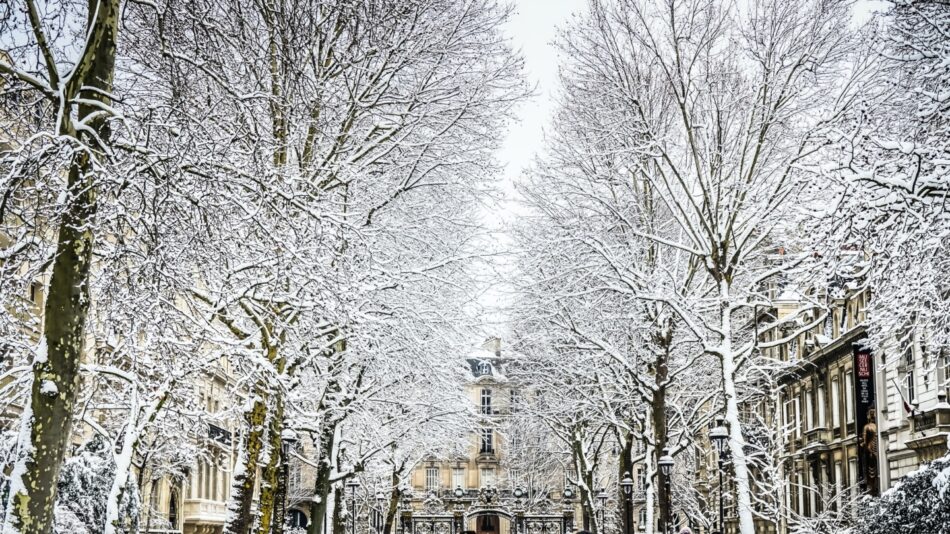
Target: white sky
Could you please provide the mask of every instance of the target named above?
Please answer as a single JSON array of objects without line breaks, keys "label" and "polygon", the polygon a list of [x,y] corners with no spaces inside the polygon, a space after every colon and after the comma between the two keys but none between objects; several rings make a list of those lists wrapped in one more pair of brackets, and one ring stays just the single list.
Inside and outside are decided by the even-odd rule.
[{"label": "white sky", "polygon": [[[498,158],[505,166],[500,189],[505,198],[492,212],[485,214],[485,222],[493,232],[495,249],[507,250],[511,245],[503,226],[517,217],[518,205],[515,201],[514,183],[525,169],[530,166],[535,156],[543,147],[545,130],[549,124],[555,108],[555,99],[558,88],[558,57],[553,44],[557,28],[565,26],[572,14],[585,12],[587,4],[586,0],[514,0],[515,12],[504,28],[514,47],[522,53],[525,63],[525,73],[529,86],[535,88],[533,96],[517,108],[518,120],[510,124]],[[507,331],[504,309],[510,298],[510,287],[503,283],[496,283],[483,294],[479,300],[488,313],[482,320],[487,334],[506,337]],[[496,267],[504,272],[508,263],[505,258],[497,258]]]},{"label": "white sky", "polygon": [[506,164],[505,181],[510,184],[530,162],[543,145],[543,130],[547,125],[554,110],[554,97],[558,87],[557,72],[558,57],[552,45],[556,28],[565,24],[572,13],[585,12],[586,0],[515,0],[516,14],[509,20],[506,30],[516,48],[520,48],[525,60],[525,73],[530,84],[537,85],[536,94],[519,108],[520,121],[511,125],[499,157]]}]

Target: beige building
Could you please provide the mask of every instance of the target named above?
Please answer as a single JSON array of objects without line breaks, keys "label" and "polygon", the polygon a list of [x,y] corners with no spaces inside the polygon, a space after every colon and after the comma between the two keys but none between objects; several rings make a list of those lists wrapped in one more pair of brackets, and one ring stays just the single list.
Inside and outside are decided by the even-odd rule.
[{"label": "beige building", "polygon": [[[416,514],[452,514],[457,524],[449,530],[485,534],[510,534],[538,529],[555,534],[567,524],[564,518],[573,514],[573,505],[563,506],[564,473],[552,473],[553,481],[538,482],[536,473],[526,473],[510,451],[519,449],[517,429],[512,429],[510,418],[518,408],[521,397],[520,386],[507,375],[511,360],[503,355],[500,340],[492,339],[468,357],[469,379],[464,386],[469,399],[477,413],[477,426],[470,435],[466,453],[448,458],[433,456],[419,464],[411,475],[412,500],[405,504]],[[405,524],[401,530],[414,527]]]}]

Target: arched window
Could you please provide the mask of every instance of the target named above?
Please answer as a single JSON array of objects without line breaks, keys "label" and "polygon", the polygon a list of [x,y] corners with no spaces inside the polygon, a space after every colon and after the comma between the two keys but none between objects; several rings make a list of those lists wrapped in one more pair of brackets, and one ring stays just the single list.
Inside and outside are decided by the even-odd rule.
[{"label": "arched window", "polygon": [[177,529],[179,525],[178,518],[178,491],[173,489],[170,494],[168,508],[168,521],[172,529]]},{"label": "arched window", "polygon": [[296,509],[292,509],[287,512],[288,523],[290,527],[295,528],[306,528],[308,525],[308,520],[306,515],[301,511]]}]

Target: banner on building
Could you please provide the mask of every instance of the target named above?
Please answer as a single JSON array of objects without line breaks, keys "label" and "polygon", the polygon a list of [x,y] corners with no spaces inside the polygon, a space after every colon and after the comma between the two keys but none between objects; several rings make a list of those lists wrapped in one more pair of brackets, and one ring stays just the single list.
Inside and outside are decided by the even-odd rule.
[{"label": "banner on building", "polygon": [[879,496],[879,452],[877,414],[875,396],[874,373],[874,360],[872,352],[861,344],[855,343],[853,347],[854,360],[853,364],[854,382],[854,397],[856,433],[858,438],[858,453],[859,479],[862,490],[874,496]]}]

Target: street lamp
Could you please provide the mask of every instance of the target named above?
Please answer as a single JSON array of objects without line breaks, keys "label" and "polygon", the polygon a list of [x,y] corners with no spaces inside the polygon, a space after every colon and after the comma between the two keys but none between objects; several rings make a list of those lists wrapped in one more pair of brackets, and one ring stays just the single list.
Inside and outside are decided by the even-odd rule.
[{"label": "street lamp", "polygon": [[522,499],[526,498],[527,493],[520,485],[513,488],[512,495],[515,499],[514,517],[515,523],[514,534],[523,534],[525,531],[524,517],[525,511],[524,503]]},{"label": "street lamp", "polygon": [[605,532],[604,525],[606,517],[606,507],[608,496],[603,488],[602,488],[596,496],[596,499],[600,502],[600,506],[601,518],[598,531],[601,533]]},{"label": "street lamp", "polygon": [[456,500],[454,513],[456,525],[456,533],[461,534],[463,527],[463,513],[464,511],[461,500],[464,496],[465,492],[461,486],[458,484],[453,493]]},{"label": "street lamp", "polygon": [[344,487],[350,494],[350,506],[351,534],[355,534],[356,510],[356,492],[360,485],[359,481],[355,478],[345,483]]},{"label": "street lamp", "polygon": [[377,492],[375,497],[377,506],[375,511],[376,519],[376,528],[378,533],[381,534],[383,533],[384,525],[384,519],[383,508],[385,497],[382,492]]},{"label": "street lamp", "polygon": [[281,510],[281,522],[286,521],[287,515],[287,495],[289,492],[289,455],[298,441],[297,433],[289,428],[285,428],[281,433],[281,449],[283,488],[280,496]]},{"label": "street lamp", "polygon": [[626,472],[619,484],[625,497],[624,502],[625,509],[624,512],[624,519],[623,523],[625,534],[631,534],[632,530],[632,523],[633,519],[631,513],[631,507],[632,493],[634,482],[629,472]]},{"label": "street lamp", "polygon": [[674,465],[674,461],[671,455],[668,447],[663,449],[663,454],[658,460],[658,464],[665,479],[666,498],[667,502],[665,518],[666,532],[672,532],[670,521],[671,507],[671,477],[672,469]]},{"label": "street lamp", "polygon": [[710,431],[709,438],[716,449],[719,474],[719,519],[718,530],[720,534],[724,532],[723,492],[724,453],[727,449],[728,441],[728,432],[722,424],[723,422],[721,417],[716,420],[717,426]]}]

